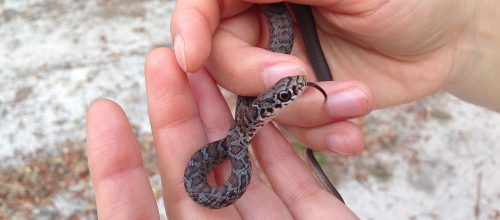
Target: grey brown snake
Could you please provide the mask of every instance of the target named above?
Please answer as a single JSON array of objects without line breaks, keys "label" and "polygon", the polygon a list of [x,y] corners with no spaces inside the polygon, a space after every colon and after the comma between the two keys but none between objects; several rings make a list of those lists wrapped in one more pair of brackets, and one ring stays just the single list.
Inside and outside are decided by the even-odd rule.
[{"label": "grey brown snake", "polygon": [[[272,120],[282,110],[304,92],[307,86],[313,86],[319,89],[326,96],[324,92],[314,84],[307,82],[304,76],[293,76],[281,79],[272,87],[257,97],[238,96],[236,107],[235,119],[225,138],[208,144],[193,154],[187,166],[184,176],[184,184],[187,193],[194,201],[208,208],[221,208],[232,204],[244,194],[251,178],[251,164],[249,156],[248,146],[257,132],[268,122]],[[304,41],[308,55],[318,81],[332,81],[332,75],[321,48],[315,27],[313,15],[309,6],[296,4],[289,4],[293,11]],[[261,4],[261,9],[265,12],[268,22],[269,32],[268,51],[290,54],[293,44],[294,34],[292,20],[287,10],[285,3]],[[222,186],[209,186],[207,176],[210,171],[227,158],[231,161],[231,173],[227,181]],[[306,154],[312,165],[313,171],[324,187],[343,202],[343,199],[324,173],[314,156],[312,150],[307,149]]]}]

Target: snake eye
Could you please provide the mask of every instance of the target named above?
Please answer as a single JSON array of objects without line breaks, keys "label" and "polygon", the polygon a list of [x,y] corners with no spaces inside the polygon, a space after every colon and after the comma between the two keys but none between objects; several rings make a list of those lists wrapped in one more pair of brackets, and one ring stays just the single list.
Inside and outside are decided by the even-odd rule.
[{"label": "snake eye", "polygon": [[290,101],[292,97],[292,93],[290,91],[286,90],[287,91],[282,91],[277,94],[277,98],[282,102],[286,102]]}]

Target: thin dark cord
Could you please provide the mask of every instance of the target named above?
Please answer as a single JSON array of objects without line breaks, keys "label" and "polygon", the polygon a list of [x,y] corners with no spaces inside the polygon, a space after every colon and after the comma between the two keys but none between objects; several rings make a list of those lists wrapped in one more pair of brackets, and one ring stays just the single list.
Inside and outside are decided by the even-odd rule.
[{"label": "thin dark cord", "polygon": [[[318,179],[319,178],[327,178],[322,180],[322,182],[326,184],[325,188],[337,197],[341,202],[345,204],[345,203],[342,197],[336,188],[331,182],[328,178],[327,176],[321,168],[321,167],[316,159],[311,159],[310,162],[312,163],[313,167],[318,167],[318,169],[313,169],[314,172]],[[314,153],[312,150],[308,149],[306,151],[307,158],[315,158]]]},{"label": "thin dark cord", "polygon": [[314,17],[310,6],[297,4],[290,4],[296,18],[303,40],[309,59],[310,63],[312,66],[318,81],[332,81],[333,77],[328,64],[324,55],[318,36],[316,26],[314,22]]},{"label": "thin dark cord", "polygon": [[[297,4],[290,4],[296,18],[303,40],[309,59],[315,73],[315,75],[318,81],[332,81],[333,77],[323,52],[318,36],[315,23],[314,22],[314,17],[310,6]],[[342,202],[345,203],[344,200],[338,191],[325,174],[314,155],[314,151],[308,148],[306,150],[306,155],[312,164],[313,170],[317,178],[322,182],[324,187],[334,195]],[[314,87],[321,91],[325,97],[326,102],[326,92],[317,85],[313,83],[309,83],[307,84]]]}]

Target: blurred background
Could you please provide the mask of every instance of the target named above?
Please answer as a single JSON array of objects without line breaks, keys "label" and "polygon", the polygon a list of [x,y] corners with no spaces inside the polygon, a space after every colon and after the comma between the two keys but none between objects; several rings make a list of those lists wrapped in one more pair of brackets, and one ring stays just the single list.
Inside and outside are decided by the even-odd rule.
[{"label": "blurred background", "polygon": [[[96,98],[109,98],[121,104],[130,119],[143,150],[143,155],[163,218],[166,219],[163,207],[160,183],[147,113],[143,69],[146,54],[153,48],[163,46],[172,47],[169,30],[170,16],[176,2],[171,0],[86,0],[0,0],[0,219],[96,219],[96,209],[85,156],[85,118],[87,106]],[[365,153],[355,157],[321,157],[322,164],[335,182],[349,207],[363,219],[500,219],[500,114],[463,102],[447,94],[440,93],[419,102],[373,112],[363,121],[366,138]]]}]

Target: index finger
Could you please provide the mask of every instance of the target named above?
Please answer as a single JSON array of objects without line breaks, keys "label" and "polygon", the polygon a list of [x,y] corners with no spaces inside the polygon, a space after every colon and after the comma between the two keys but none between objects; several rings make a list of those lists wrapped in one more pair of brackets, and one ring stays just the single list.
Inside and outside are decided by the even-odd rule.
[{"label": "index finger", "polygon": [[171,33],[174,43],[175,56],[180,67],[186,72],[194,72],[202,68],[210,55],[212,39],[212,35],[215,31],[221,19],[233,16],[249,8],[251,4],[246,2],[230,0],[178,0],[171,21]]},{"label": "index finger", "polygon": [[191,91],[187,75],[179,69],[174,59],[172,50],[161,48],[151,51],[147,58],[145,70],[148,105],[148,110],[155,142],[163,188],[165,207],[170,219],[233,219],[238,216],[234,208],[219,210],[206,209],[192,201],[185,191],[183,178],[185,168],[190,157],[199,147],[207,143],[207,138],[197,110],[196,102]]}]

